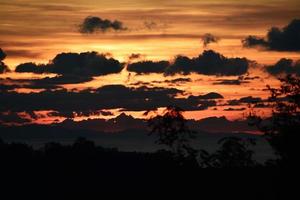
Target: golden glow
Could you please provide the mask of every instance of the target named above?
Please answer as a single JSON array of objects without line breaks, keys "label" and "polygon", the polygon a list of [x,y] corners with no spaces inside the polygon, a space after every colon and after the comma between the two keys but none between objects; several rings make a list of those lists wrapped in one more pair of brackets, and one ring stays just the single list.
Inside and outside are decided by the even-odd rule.
[{"label": "golden glow", "polygon": [[[201,36],[206,33],[212,33],[221,39],[218,43],[209,45],[206,49],[212,49],[228,57],[244,57],[262,64],[274,63],[283,57],[300,59],[299,53],[276,52],[270,52],[253,49],[246,49],[242,47],[241,40],[249,35],[255,35],[264,36],[270,27],[286,25],[291,19],[300,17],[300,1],[288,0],[284,1],[278,0],[255,0],[248,2],[236,0],[225,1],[221,0],[206,1],[196,0],[150,0],[99,1],[89,0],[50,0],[46,1],[38,0],[1,0],[0,7],[0,46],[7,54],[7,58],[3,61],[13,70],[17,64],[26,62],[47,63],[58,54],[62,52],[75,52],[96,51],[100,53],[111,53],[113,57],[123,62],[127,62],[130,54],[135,53],[143,54],[147,60],[167,60],[172,61],[176,55],[181,54],[193,57],[199,55],[205,49],[201,42]],[[174,87],[186,92],[184,96],[190,95],[201,95],[211,92],[218,92],[224,96],[224,100],[237,99],[247,96],[266,98],[269,94],[263,90],[268,83],[274,87],[280,83],[263,72],[263,66],[252,71],[249,76],[260,76],[260,78],[241,85],[214,85],[215,81],[224,77],[204,76],[193,74],[187,77],[192,78],[192,82],[179,84],[164,83],[163,81],[178,78],[182,76],[166,77],[156,74],[139,76],[124,70],[119,74],[97,77],[92,81],[85,83],[63,85],[68,89],[77,89],[96,88],[109,84],[123,84],[129,87],[136,87],[135,83],[146,81],[145,85],[152,87]],[[83,35],[78,32],[78,26],[86,16],[96,16],[113,20],[117,19],[123,22],[129,29],[123,32],[112,32]],[[224,112],[225,107],[219,106],[217,110],[210,109],[203,111],[186,112],[188,118],[199,119],[211,116],[225,116],[231,119],[238,119],[244,111]],[[26,79],[41,78],[54,75],[43,75],[9,73],[0,75],[0,78]],[[39,123],[45,123],[63,120],[60,118],[50,119],[46,117]],[[149,29],[144,26],[144,22],[154,22],[157,26]],[[16,91],[25,93],[41,91],[28,89],[20,89]],[[142,112],[127,112],[136,117],[142,117]],[[238,77],[226,77],[226,79],[235,79]],[[114,110],[113,114],[118,115],[119,111]],[[87,118],[76,118],[76,120],[82,120]],[[89,116],[93,118],[100,116]]]}]

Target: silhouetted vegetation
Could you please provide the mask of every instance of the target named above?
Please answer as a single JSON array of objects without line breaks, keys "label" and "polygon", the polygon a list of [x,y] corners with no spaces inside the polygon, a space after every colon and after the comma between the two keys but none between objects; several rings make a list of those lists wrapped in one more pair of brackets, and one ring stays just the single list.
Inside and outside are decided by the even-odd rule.
[{"label": "silhouetted vegetation", "polygon": [[[35,149],[26,144],[14,143],[9,144],[0,140],[0,161],[1,181],[5,186],[1,188],[2,196],[6,193],[12,196],[44,198],[45,197],[53,199],[59,198],[78,198],[87,199],[109,195],[137,194],[141,192],[154,195],[160,193],[170,197],[180,195],[208,195],[212,197],[244,197],[243,199],[262,197],[277,197],[282,190],[277,190],[274,180],[281,178],[281,173],[274,168],[264,171],[241,171],[237,169],[224,172],[201,170],[194,165],[181,164],[171,151],[161,150],[153,153],[121,152],[116,149],[99,147],[92,142],[83,138],[78,138],[73,144],[67,145],[56,143],[47,143],[43,148]],[[250,160],[252,152],[245,149],[243,141],[232,138],[223,141],[220,150],[209,157],[209,165],[214,168],[239,167],[250,166],[254,164],[242,161]],[[239,157],[243,154],[247,157]],[[256,189],[252,190],[254,184]],[[215,192],[217,190],[223,192]]]},{"label": "silhouetted vegetation", "polygon": [[280,159],[277,164],[291,166],[297,163],[298,159],[298,153],[300,149],[299,143],[300,135],[299,136],[300,130],[300,78],[292,75],[287,75],[286,77],[280,78],[281,84],[280,88],[272,88],[268,85],[268,89],[272,95],[268,98],[272,103],[273,110],[271,119],[263,119],[255,114],[256,113],[251,113],[249,117],[252,125],[256,125],[260,130],[264,132],[264,136],[275,150],[280,157]]},{"label": "silhouetted vegetation", "polygon": [[233,137],[224,138],[219,141],[220,147],[216,152],[210,153],[202,149],[195,149],[192,145],[193,140],[196,139],[196,132],[190,129],[187,125],[187,121],[183,115],[183,111],[181,108],[169,106],[165,110],[162,115],[157,115],[149,119],[148,122],[151,129],[150,134],[157,134],[158,138],[156,143],[168,146],[172,154],[180,164],[196,165],[200,168],[234,168],[257,167],[260,165],[253,159],[254,152],[248,148],[256,144],[254,139],[244,139]]},{"label": "silhouetted vegetation", "polygon": [[224,138],[219,141],[219,143],[221,146],[215,153],[209,154],[207,151],[203,150],[200,151],[200,161],[201,159],[200,165],[201,167],[224,168],[237,168],[258,167],[259,165],[253,158],[254,152],[249,148],[257,143],[252,139],[243,139],[235,137],[227,137],[229,138]]},{"label": "silhouetted vegetation", "polygon": [[186,124],[186,120],[182,114],[183,110],[181,108],[168,106],[162,115],[157,115],[149,119],[148,123],[151,128],[150,134],[157,134],[158,138],[156,142],[159,144],[166,145],[170,149],[173,154],[180,162],[184,162],[193,160],[196,164],[196,159],[197,152],[191,145],[191,140],[196,138],[196,132],[190,130]]}]

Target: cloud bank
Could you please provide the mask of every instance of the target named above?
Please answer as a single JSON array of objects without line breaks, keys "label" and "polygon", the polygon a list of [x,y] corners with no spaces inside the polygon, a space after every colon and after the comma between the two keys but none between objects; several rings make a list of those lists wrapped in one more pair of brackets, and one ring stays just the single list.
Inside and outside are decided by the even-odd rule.
[{"label": "cloud bank", "polygon": [[36,93],[21,93],[5,91],[0,93],[1,104],[0,107],[0,111],[4,112],[8,110],[15,112],[23,112],[47,110],[51,110],[61,112],[87,112],[106,109],[114,109],[119,108],[130,111],[138,111],[153,110],[162,107],[166,107],[170,105],[178,106],[186,110],[204,110],[212,106],[216,106],[214,99],[224,98],[222,96],[216,93],[210,93],[206,95],[194,96],[190,96],[186,98],[177,98],[176,96],[185,92],[174,88],[165,88],[157,87],[151,88],[143,86],[136,88],[127,87],[123,85],[106,85],[94,90],[90,89],[79,91],[69,91],[64,89],[54,90],[55,91],[48,90]]},{"label": "cloud bank", "polygon": [[96,52],[85,52],[83,53],[62,53],[57,55],[49,64],[43,65],[38,65],[34,63],[27,63],[21,64],[16,67],[16,72],[21,72],[44,73],[54,73],[62,75],[68,75],[91,76],[97,76],[104,75],[121,72],[125,64],[119,62],[119,61],[112,58],[108,58],[106,54],[99,54]]},{"label": "cloud bank", "polygon": [[296,61],[290,60],[292,59],[282,58],[275,64],[267,67],[266,70],[269,73],[276,76],[278,75],[285,74],[295,74],[299,76],[300,76],[300,60]]},{"label": "cloud bank", "polygon": [[136,72],[138,74],[159,73],[163,73],[166,75],[171,75],[180,74],[187,75],[191,73],[196,73],[206,75],[231,76],[247,74],[251,61],[245,58],[228,58],[212,50],[207,50],[198,56],[199,57],[191,58],[184,56],[178,55],[173,62],[165,61],[154,62],[152,61],[144,61],[133,63],[128,66],[128,70],[132,72]]},{"label": "cloud bank", "polygon": [[193,58],[189,58],[185,56],[177,56],[173,64],[166,69],[166,74],[170,75],[178,73],[186,75],[192,73],[192,72],[200,74],[209,75],[230,76],[247,74],[251,61],[245,58],[228,58],[212,50],[205,51],[197,57]]},{"label": "cloud bank", "polygon": [[284,28],[273,27],[269,30],[266,37],[265,38],[261,38],[256,36],[249,36],[242,41],[244,47],[252,48],[255,47],[262,47],[268,50],[275,51],[300,51],[300,19],[294,19],[294,20],[290,22],[287,26],[283,27]]}]

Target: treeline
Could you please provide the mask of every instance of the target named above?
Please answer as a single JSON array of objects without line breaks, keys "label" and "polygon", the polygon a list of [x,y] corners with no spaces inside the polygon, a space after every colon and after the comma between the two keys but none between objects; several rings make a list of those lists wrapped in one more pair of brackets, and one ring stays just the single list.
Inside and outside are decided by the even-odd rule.
[{"label": "treeline", "polygon": [[[26,144],[16,143],[6,143],[0,140],[0,166],[2,187],[1,194],[7,193],[13,196],[26,196],[45,199],[49,197],[53,199],[58,197],[88,199],[98,198],[108,195],[139,194],[162,194],[170,196],[185,195],[208,195],[212,197],[237,196],[246,199],[261,197],[274,197],[282,194],[283,190],[278,188],[278,183],[285,178],[284,171],[276,167],[254,165],[249,160],[249,153],[243,146],[240,140],[233,138],[225,139],[219,150],[213,154],[209,154],[206,161],[211,163],[210,167],[200,170],[203,166],[191,159],[181,159],[171,151],[161,150],[153,153],[121,152],[116,149],[96,146],[93,142],[79,137],[73,144],[67,145],[56,143],[46,143],[43,148],[35,149]],[[226,149],[233,144],[234,148]],[[216,168],[222,168],[222,170],[213,170]],[[250,162],[251,166],[245,167]],[[233,155],[233,151],[239,152]]]}]

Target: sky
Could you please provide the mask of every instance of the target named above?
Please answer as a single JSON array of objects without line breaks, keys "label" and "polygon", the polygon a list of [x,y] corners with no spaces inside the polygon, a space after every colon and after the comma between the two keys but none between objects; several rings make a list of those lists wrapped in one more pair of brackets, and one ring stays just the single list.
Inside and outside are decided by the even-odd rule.
[{"label": "sky", "polygon": [[[0,108],[0,120],[3,124],[50,123],[60,123],[67,119],[78,121],[102,118],[113,118],[124,112],[137,118],[144,118],[143,114],[148,108],[161,110],[168,104],[178,104],[186,110],[185,116],[193,121],[211,117],[225,117],[230,120],[243,119],[250,103],[256,102],[260,104],[256,109],[263,115],[268,116],[272,110],[266,105],[269,93],[265,90],[266,85],[279,86],[278,75],[287,71],[300,74],[299,65],[300,56],[299,39],[299,23],[291,21],[300,18],[300,2],[295,0],[253,0],[248,2],[236,0],[227,1],[177,0],[118,0],[113,1],[79,0],[0,0],[0,47],[7,56],[2,60],[0,67],[5,65],[9,70],[0,74],[0,90],[5,103]],[[34,69],[42,69],[42,71],[30,70],[23,73],[15,71],[19,64],[31,62]],[[265,37],[273,27],[278,27],[283,40]],[[249,40],[248,36],[256,36],[255,40]],[[278,62],[282,58],[291,59],[291,62],[285,60]],[[90,53],[79,53],[97,51],[97,55]],[[290,27],[290,31],[285,31],[284,27]],[[212,93],[217,93],[220,97],[215,97]],[[73,55],[61,54],[73,52]],[[204,39],[209,40],[205,46]],[[248,44],[242,43],[245,38]],[[178,59],[179,54],[182,59]]]},{"label": "sky", "polygon": [[[183,1],[171,0],[161,1],[155,0],[150,2],[145,0],[109,1],[50,0],[46,1],[22,0],[1,0],[0,17],[0,46],[9,53],[6,61],[12,68],[22,62],[34,61],[39,62],[46,62],[60,52],[75,52],[90,51],[109,52],[119,59],[125,60],[128,55],[132,53],[146,54],[149,59],[170,59],[179,54],[194,56],[199,54],[203,49],[200,38],[204,33],[211,33],[221,38],[220,42],[210,47],[228,56],[244,56],[265,63],[274,62],[278,57],[288,55],[284,53],[272,53],[262,52],[258,53],[254,50],[241,49],[241,39],[248,35],[263,35],[271,26],[283,26],[293,19],[299,17],[300,9],[299,1],[287,0],[268,0],[262,1],[256,0],[245,3],[244,1],[195,1],[191,0]],[[86,16],[97,16],[108,19],[122,21],[130,30],[120,33],[95,34],[87,36],[80,34],[77,30],[80,23]],[[156,24],[149,28],[145,28],[145,23],[152,23]],[[289,57],[297,57],[297,54],[289,53]]]}]

